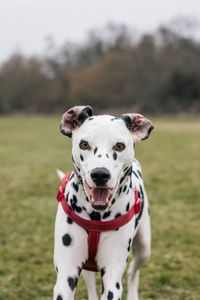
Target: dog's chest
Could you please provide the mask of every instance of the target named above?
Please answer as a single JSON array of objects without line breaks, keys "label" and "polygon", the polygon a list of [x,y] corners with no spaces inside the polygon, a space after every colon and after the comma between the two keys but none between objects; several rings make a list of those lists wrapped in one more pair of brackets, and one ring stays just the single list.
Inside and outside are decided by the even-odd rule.
[{"label": "dog's chest", "polygon": [[104,221],[115,219],[115,218],[128,212],[135,200],[134,195],[134,187],[136,187],[139,193],[139,197],[141,198],[142,202],[145,202],[145,196],[142,177],[140,168],[137,162],[138,161],[134,161],[132,167],[132,171],[123,181],[119,186],[118,190],[113,200],[112,206],[105,212],[98,212],[92,209],[91,205],[84,191],[82,184],[78,178],[75,173],[72,173],[68,184],[65,190],[65,195],[66,199],[74,212],[81,217],[89,220]]},{"label": "dog's chest", "polygon": [[[84,191],[83,186],[75,173],[71,172],[71,177],[65,189],[65,197],[68,203],[71,207],[74,213],[83,219],[90,220],[94,220],[104,222],[116,219],[116,218],[129,212],[135,201],[134,187],[137,187],[138,195],[142,202],[141,210],[126,224],[118,228],[103,232],[101,232],[98,247],[97,260],[107,264],[105,253],[109,252],[113,248],[114,253],[120,257],[127,257],[130,250],[131,244],[139,226],[143,211],[144,206],[147,202],[145,198],[146,196],[144,191],[143,182],[141,175],[141,171],[137,165],[133,164],[132,171],[121,183],[113,201],[113,204],[110,209],[104,212],[98,212],[93,210]],[[59,204],[56,220],[55,235],[55,249],[61,249],[59,247],[61,239],[64,247],[72,251],[78,252],[81,247],[83,254],[86,260],[88,254],[89,245],[88,242],[88,232],[69,217],[65,213],[61,204]],[[66,245],[69,241],[64,239],[66,236],[70,239],[70,245]],[[57,251],[55,250],[55,256],[57,256]]]}]

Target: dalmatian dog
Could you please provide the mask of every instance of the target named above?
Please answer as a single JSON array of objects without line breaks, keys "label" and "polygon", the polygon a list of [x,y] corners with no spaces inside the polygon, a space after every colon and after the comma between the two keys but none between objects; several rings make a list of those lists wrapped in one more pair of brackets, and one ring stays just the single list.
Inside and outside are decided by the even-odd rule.
[{"label": "dalmatian dog", "polygon": [[[151,240],[150,219],[148,211],[148,200],[144,188],[140,163],[134,158],[135,142],[147,139],[153,127],[150,121],[140,114],[131,113],[116,117],[109,115],[103,115],[93,116],[91,106],[75,106],[64,113],[61,121],[60,130],[64,135],[72,138],[72,158],[74,166],[74,170],[71,174],[64,193],[68,203],[77,215],[87,220],[95,220],[103,222],[114,219],[128,212],[135,200],[134,195],[134,185],[138,189],[139,195],[142,200],[142,210],[125,225],[117,229],[101,233],[99,241],[97,254],[95,259],[102,278],[102,289],[101,300],[121,300],[123,287],[121,280],[126,267],[130,251],[134,251],[134,260],[129,264],[128,275],[128,300],[138,300],[139,270],[149,257]],[[54,263],[57,274],[57,278],[54,288],[54,300],[73,300],[79,276],[82,271],[87,287],[89,300],[98,300],[95,283],[95,272],[83,270],[84,263],[88,260],[88,233],[65,213],[61,204],[59,203],[56,217],[55,230]],[[63,173],[59,170],[59,176],[64,177]]]}]

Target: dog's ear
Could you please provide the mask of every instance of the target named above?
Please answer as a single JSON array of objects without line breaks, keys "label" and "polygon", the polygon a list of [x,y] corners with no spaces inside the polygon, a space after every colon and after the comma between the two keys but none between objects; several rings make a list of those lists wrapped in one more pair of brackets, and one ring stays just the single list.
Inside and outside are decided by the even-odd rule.
[{"label": "dog's ear", "polygon": [[92,116],[92,108],[89,106],[74,106],[74,107],[70,109],[63,114],[60,126],[60,129],[61,133],[69,137],[73,136],[72,135],[73,130],[74,130],[82,125],[81,124],[89,117]]},{"label": "dog's ear", "polygon": [[151,121],[146,118],[142,115],[140,114],[135,113],[131,114],[123,114],[121,117],[132,134],[135,141],[139,141],[147,139],[149,136],[154,127],[151,122]]}]

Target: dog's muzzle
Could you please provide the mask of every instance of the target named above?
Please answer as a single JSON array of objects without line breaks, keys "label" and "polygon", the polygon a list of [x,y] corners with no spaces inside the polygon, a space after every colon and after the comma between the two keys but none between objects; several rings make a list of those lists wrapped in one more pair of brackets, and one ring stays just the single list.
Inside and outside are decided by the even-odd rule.
[{"label": "dog's muzzle", "polygon": [[106,185],[111,177],[109,170],[105,168],[96,168],[91,171],[91,177],[95,185],[95,186],[90,187],[86,180],[84,184],[85,191],[93,208],[94,209],[98,211],[103,211],[105,210],[111,205],[115,189],[116,188],[111,188]]}]

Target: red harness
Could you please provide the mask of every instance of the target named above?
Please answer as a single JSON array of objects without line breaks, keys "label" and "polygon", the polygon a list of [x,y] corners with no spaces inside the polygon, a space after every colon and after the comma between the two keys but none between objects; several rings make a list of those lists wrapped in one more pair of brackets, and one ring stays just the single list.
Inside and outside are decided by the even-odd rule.
[{"label": "red harness", "polygon": [[83,267],[84,269],[96,272],[99,271],[95,259],[97,253],[100,235],[100,232],[104,231],[108,231],[116,229],[128,223],[132,219],[134,215],[139,213],[141,210],[141,200],[138,196],[138,191],[136,186],[134,190],[135,202],[127,213],[116,218],[108,221],[103,221],[87,220],[78,216],[78,215],[74,213],[71,207],[68,203],[65,198],[64,192],[67,184],[69,180],[71,172],[64,177],[58,189],[57,194],[57,200],[61,203],[63,208],[65,212],[72,220],[83,228],[88,231],[88,250],[89,252],[88,259]]}]

